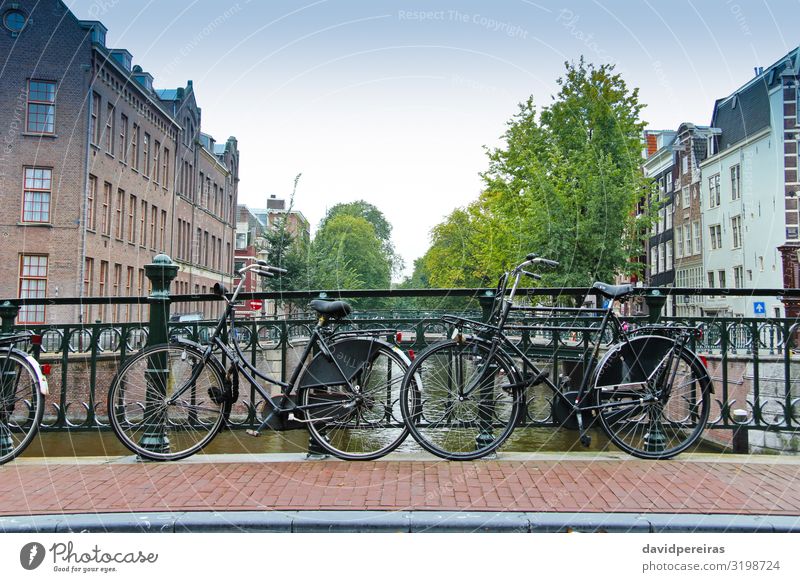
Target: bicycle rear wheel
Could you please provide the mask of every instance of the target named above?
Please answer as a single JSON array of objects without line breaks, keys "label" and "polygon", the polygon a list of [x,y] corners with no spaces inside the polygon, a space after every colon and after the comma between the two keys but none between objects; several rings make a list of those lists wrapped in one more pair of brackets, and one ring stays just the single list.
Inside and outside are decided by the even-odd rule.
[{"label": "bicycle rear wheel", "polygon": [[668,459],[684,451],[698,440],[704,429],[710,413],[711,381],[706,370],[693,353],[677,345],[673,340],[659,336],[646,336],[635,338],[609,354],[601,365],[602,370],[594,384],[599,405],[617,404],[612,407],[601,409],[598,416],[602,427],[614,444],[633,456],[650,459]]},{"label": "bicycle rear wheel", "polygon": [[32,441],[37,432],[43,416],[44,400],[36,374],[24,357],[10,350],[0,350],[0,464],[6,463],[20,455]]},{"label": "bicycle rear wheel", "polygon": [[511,363],[496,353],[489,359],[490,349],[486,343],[472,340],[461,343],[447,341],[434,345],[418,356],[406,375],[401,392],[401,411],[413,437],[426,450],[447,460],[468,460],[480,458],[498,449],[512,432],[524,404],[523,389],[506,387],[516,382],[517,376]]},{"label": "bicycle rear wheel", "polygon": [[[108,395],[109,420],[116,435],[127,448],[141,457],[158,461],[176,460],[187,457],[199,451],[211,441],[223,425],[227,405],[220,396],[224,392],[223,370],[213,359],[204,364],[200,350],[190,346],[172,344],[155,346],[142,351],[125,363],[113,380]],[[180,397],[172,403],[171,396],[182,390]],[[199,366],[199,374],[194,382],[189,382]]]},{"label": "bicycle rear wheel", "polygon": [[383,456],[398,447],[408,435],[408,430],[403,422],[399,407],[400,387],[409,363],[401,351],[376,340],[355,338],[334,343],[330,348],[335,360],[346,369],[350,365],[355,372],[350,381],[354,391],[349,388],[332,362],[328,361],[322,353],[318,354],[300,381],[299,402],[308,423],[307,427],[315,441],[330,454],[346,460],[372,460]]}]

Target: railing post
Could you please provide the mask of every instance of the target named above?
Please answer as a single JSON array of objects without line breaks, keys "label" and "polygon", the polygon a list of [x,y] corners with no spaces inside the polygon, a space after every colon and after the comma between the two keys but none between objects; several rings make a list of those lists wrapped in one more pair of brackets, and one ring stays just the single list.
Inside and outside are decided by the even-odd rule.
[{"label": "railing post", "polygon": [[495,297],[493,291],[489,290],[485,290],[478,298],[482,311],[482,318],[483,322],[488,323],[490,318],[492,314],[492,309],[494,305]]},{"label": "railing post", "polygon": [[749,454],[749,432],[745,425],[748,419],[747,411],[743,409],[735,409],[733,412],[733,418],[735,425],[732,438],[732,445],[733,453],[738,454]]},{"label": "railing post", "polygon": [[[496,370],[487,366],[487,377],[481,380],[482,384],[479,390],[479,398],[481,401],[478,418],[478,422],[480,431],[476,439],[476,450],[488,446],[494,439],[492,422],[494,414],[494,374]],[[489,323],[495,303],[495,294],[491,290],[487,290],[478,298],[482,311],[482,318],[484,322]],[[502,301],[502,298],[497,298],[498,301]]]},{"label": "railing post", "polygon": [[[169,369],[165,354],[149,356],[146,374],[147,391],[144,417],[150,420],[146,421],[144,433],[139,444],[147,450],[164,453],[169,452],[169,439],[166,433],[166,420],[160,412],[159,402],[165,398],[168,382]],[[169,291],[172,280],[177,276],[178,268],[166,254],[158,254],[151,263],[144,266],[145,273],[151,283],[151,292],[148,299],[150,306],[149,331],[147,343],[148,347],[168,342],[168,330],[170,303]]]},{"label": "railing post", "polygon": [[[0,425],[7,427],[14,408],[14,381],[16,372],[12,369],[3,372],[0,378]],[[0,316],[2,323],[0,330],[0,337],[10,335],[13,333],[12,329],[19,311],[21,308],[6,301],[0,305]],[[0,456],[4,456],[12,451],[14,447],[10,433],[4,429],[0,435]]]},{"label": "railing post", "polygon": [[659,289],[650,289],[645,296],[645,302],[648,308],[648,320],[650,324],[656,324],[660,318],[662,310],[667,300],[667,296],[663,295]]}]

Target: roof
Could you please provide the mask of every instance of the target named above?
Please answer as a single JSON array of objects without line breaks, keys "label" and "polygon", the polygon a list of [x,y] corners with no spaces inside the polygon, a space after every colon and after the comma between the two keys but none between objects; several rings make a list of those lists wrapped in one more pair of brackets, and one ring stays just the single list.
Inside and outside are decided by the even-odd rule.
[{"label": "roof", "polygon": [[176,89],[157,89],[156,92],[159,98],[159,99],[167,101],[173,101],[178,99],[178,94],[177,96],[178,90]]},{"label": "roof", "polygon": [[748,137],[770,126],[770,114],[769,91],[781,84],[781,74],[785,69],[794,74],[799,65],[800,47],[797,47],[728,96],[716,101],[712,117],[712,127],[721,129],[721,135],[717,136],[717,151],[722,152]]}]

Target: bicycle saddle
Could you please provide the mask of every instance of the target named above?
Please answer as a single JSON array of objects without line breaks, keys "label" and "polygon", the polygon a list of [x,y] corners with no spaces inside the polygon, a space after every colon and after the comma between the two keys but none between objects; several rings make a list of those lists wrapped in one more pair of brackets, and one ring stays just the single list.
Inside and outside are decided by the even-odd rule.
[{"label": "bicycle saddle", "polygon": [[310,301],[309,306],[319,314],[335,319],[341,318],[345,317],[351,313],[352,307],[347,303],[343,301],[328,301],[320,299]]},{"label": "bicycle saddle", "polygon": [[615,285],[611,285],[600,282],[595,282],[592,287],[592,288],[597,290],[604,296],[611,299],[621,298],[633,292],[633,285],[629,284]]}]

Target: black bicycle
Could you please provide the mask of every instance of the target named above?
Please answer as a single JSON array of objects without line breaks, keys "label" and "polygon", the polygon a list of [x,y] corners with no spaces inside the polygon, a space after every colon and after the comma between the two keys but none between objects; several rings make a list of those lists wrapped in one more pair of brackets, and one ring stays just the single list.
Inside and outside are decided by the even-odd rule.
[{"label": "black bicycle", "polygon": [[[261,426],[246,433],[257,437],[265,427],[285,426],[294,422],[305,424],[315,441],[327,452],[346,460],[371,460],[385,455],[402,443],[408,432],[399,412],[399,389],[410,361],[397,347],[382,338],[393,333],[385,329],[342,331],[330,322],[344,323],[352,308],[344,301],[312,300],[309,306],[319,315],[289,381],[283,382],[259,371],[242,352],[237,340],[244,328],[236,328],[234,307],[248,271],[265,278],[286,273],[259,260],[241,269],[238,274],[242,280],[231,295],[218,283],[212,291],[228,304],[204,347],[181,337],[174,337],[172,343],[148,347],[125,362],[113,380],[108,394],[108,410],[111,427],[125,446],[141,457],[158,461],[184,458],[204,449],[227,423],[239,394],[239,378],[244,377],[263,400],[263,406],[247,407],[245,417],[255,412]],[[261,381],[279,388],[279,394],[273,396]]]},{"label": "black bicycle", "polygon": [[[541,278],[525,269],[530,265],[558,266],[557,262],[530,254],[523,263],[500,278],[491,317],[487,323],[451,316],[443,319],[455,330],[451,339],[434,344],[419,354],[407,373],[400,393],[401,411],[413,437],[428,451],[449,460],[472,460],[496,451],[525,417],[527,407],[526,390],[538,385],[548,385],[554,395],[550,414],[560,426],[579,430],[581,443],[588,447],[590,440],[587,430],[596,420],[616,446],[637,457],[655,459],[671,458],[690,447],[700,436],[708,419],[713,385],[703,361],[688,347],[698,328],[654,325],[629,331],[613,311],[613,301],[623,300],[634,291],[631,285],[614,286],[597,282],[591,288],[609,301],[604,308],[568,307],[532,307],[513,303],[522,276]],[[573,387],[570,375],[560,375],[555,381],[550,379],[550,366],[538,367],[508,334],[541,333],[556,339],[565,333],[585,334],[588,350],[579,386]],[[594,317],[600,325],[573,324],[566,328],[553,320],[559,318]],[[516,324],[509,319],[513,311],[525,311],[533,321]],[[610,331],[618,339],[601,355],[601,348]]]},{"label": "black bicycle", "polygon": [[20,344],[41,344],[41,336],[25,332],[0,338],[0,464],[6,463],[20,455],[32,441],[38,430],[44,413],[44,399],[48,392],[48,382],[38,362],[27,352],[18,348]]}]

